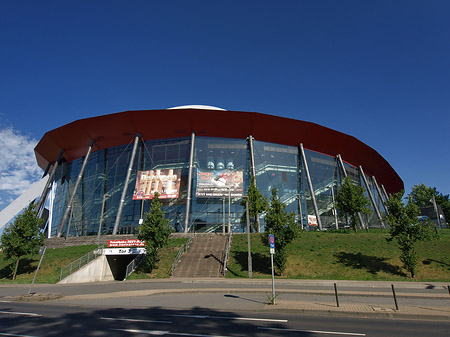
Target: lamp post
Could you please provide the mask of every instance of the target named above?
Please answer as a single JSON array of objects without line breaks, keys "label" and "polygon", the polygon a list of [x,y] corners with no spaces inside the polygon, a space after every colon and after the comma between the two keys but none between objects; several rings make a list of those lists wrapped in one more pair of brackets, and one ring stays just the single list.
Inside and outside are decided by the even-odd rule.
[{"label": "lamp post", "polygon": [[246,214],[247,230],[248,250],[248,270],[249,278],[252,278],[252,265],[251,246],[250,236],[249,211],[249,200],[248,196],[244,196],[246,199]]},{"label": "lamp post", "polygon": [[228,190],[228,233],[232,232],[231,231],[231,199],[231,191],[230,187],[226,187]]}]

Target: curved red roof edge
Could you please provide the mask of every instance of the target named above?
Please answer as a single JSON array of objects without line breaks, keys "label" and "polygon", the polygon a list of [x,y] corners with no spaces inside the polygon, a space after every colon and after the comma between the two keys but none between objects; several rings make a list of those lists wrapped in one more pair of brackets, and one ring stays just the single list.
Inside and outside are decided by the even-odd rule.
[{"label": "curved red roof edge", "polygon": [[303,143],[304,148],[333,156],[340,154],[346,162],[357,167],[361,165],[367,175],[376,177],[378,183],[383,184],[388,193],[394,193],[404,189],[402,180],[386,160],[376,151],[354,137],[314,123],[254,112],[226,111],[199,109],[171,109],[167,110],[142,110],[128,111],[78,120],[47,132],[42,138],[35,148],[35,153],[39,166],[44,169],[48,163],[54,163],[61,149],[65,150],[63,157],[70,162],[85,155],[92,139],[94,142],[93,151],[99,150],[129,143],[134,140],[136,133],[140,134],[144,140],[189,137],[193,131],[198,136],[245,139],[251,134],[256,140],[293,146],[298,146]]}]

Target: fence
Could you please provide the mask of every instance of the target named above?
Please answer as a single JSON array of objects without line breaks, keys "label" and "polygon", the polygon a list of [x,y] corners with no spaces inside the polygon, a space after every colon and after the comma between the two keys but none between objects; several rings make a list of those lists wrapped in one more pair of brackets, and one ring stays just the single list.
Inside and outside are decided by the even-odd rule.
[{"label": "fence", "polygon": [[139,254],[127,265],[124,280],[135,270],[144,259],[146,255],[144,254]]},{"label": "fence", "polygon": [[173,274],[178,263],[181,258],[181,257],[185,251],[187,251],[192,240],[192,237],[191,237],[184,243],[186,244],[183,244],[178,252],[177,256],[175,258],[173,263],[171,267],[171,276],[173,276]]},{"label": "fence", "polygon": [[66,266],[62,268],[61,269],[60,277],[60,281],[70,275],[76,271],[77,271],[90,262],[94,260],[99,256],[102,255],[103,250],[104,246],[99,246],[98,248],[81,257],[75,261]]},{"label": "fence", "polygon": [[232,235],[232,231],[230,231],[227,242],[226,247],[224,259],[223,268],[223,275],[226,276],[227,269],[227,265],[229,253],[231,247]]}]

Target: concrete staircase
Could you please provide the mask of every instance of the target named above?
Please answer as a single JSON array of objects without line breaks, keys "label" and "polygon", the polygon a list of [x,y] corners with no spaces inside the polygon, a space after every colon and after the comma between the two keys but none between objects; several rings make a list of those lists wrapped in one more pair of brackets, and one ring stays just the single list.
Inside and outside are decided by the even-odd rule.
[{"label": "concrete staircase", "polygon": [[183,254],[173,274],[173,277],[184,278],[204,278],[223,277],[223,265],[228,235],[214,234],[195,234],[188,249],[188,251]]}]

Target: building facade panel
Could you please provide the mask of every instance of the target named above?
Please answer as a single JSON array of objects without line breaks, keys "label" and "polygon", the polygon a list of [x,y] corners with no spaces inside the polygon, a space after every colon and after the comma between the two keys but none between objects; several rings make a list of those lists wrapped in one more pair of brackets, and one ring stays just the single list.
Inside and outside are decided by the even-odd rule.
[{"label": "building facade panel", "polygon": [[[361,163],[369,164],[364,168],[370,191],[375,201],[370,215],[363,215],[363,222],[370,227],[380,227],[381,223],[375,214],[375,206],[384,214],[384,206],[371,175],[377,174],[377,181],[385,182],[387,191],[395,192],[404,186],[402,181],[386,161],[372,149],[354,138],[315,124],[256,113],[205,110],[201,109],[134,111],[80,120],[46,133],[36,148],[36,157],[42,166],[56,159],[55,153],[64,149],[63,159],[54,177],[50,207],[49,235],[56,235],[58,226],[63,226],[63,235],[76,236],[112,234],[131,156],[134,136],[139,132],[140,138],[119,223],[118,234],[133,234],[143,215],[150,210],[150,201],[146,197],[156,190],[160,193],[165,213],[175,231],[228,231],[228,224],[233,232],[244,232],[247,226],[240,221],[245,208],[241,204],[253,175],[252,160],[257,187],[270,200],[272,188],[276,188],[287,210],[295,213],[299,225],[309,230],[317,229],[320,220],[323,229],[347,226],[335,209],[335,199],[344,175],[335,155],[341,154],[346,172],[355,184],[365,186],[358,168]],[[67,208],[89,144],[92,139],[94,146],[72,203],[70,215],[64,224],[60,223]],[[193,160],[190,197],[188,193],[191,148],[191,139],[195,139],[192,156]],[[299,143],[304,144],[306,162],[300,159]],[[249,143],[250,136],[254,136],[252,159]],[[211,113],[221,118],[219,122],[212,123]],[[309,168],[312,190],[309,185],[305,165]],[[264,213],[261,217],[261,227],[264,231]],[[173,118],[173,123],[166,123],[169,115]]]}]

